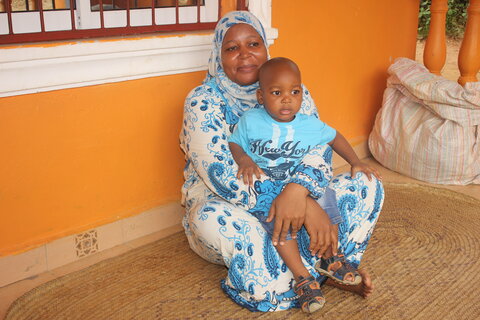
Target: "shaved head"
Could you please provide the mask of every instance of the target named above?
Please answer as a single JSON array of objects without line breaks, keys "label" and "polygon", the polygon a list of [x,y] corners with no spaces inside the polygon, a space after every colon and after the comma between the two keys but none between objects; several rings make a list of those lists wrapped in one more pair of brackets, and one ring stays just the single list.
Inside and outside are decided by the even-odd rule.
[{"label": "shaved head", "polygon": [[282,57],[278,57],[269,60],[262,65],[259,71],[259,77],[260,87],[264,83],[268,75],[274,74],[281,70],[288,70],[298,75],[299,78],[301,78],[300,70],[295,62],[287,58]]},{"label": "shaved head", "polygon": [[257,100],[263,105],[265,109],[274,120],[280,122],[290,122],[295,118],[295,114],[300,110],[303,97],[303,90],[300,71],[297,65],[290,59],[280,57],[269,60],[262,65],[259,71],[259,82],[260,86],[257,92]]}]

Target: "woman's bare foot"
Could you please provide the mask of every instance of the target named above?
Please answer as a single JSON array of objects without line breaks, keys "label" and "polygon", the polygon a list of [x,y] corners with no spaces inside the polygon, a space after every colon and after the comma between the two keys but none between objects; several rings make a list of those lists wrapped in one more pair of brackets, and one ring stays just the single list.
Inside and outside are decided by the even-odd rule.
[{"label": "woman's bare foot", "polygon": [[366,298],[372,294],[374,289],[374,285],[372,281],[370,276],[366,270],[358,270],[358,272],[362,278],[362,282],[357,285],[346,285],[340,284],[328,278],[325,284],[331,286],[338,288],[342,290],[349,291],[357,294],[365,298]]}]

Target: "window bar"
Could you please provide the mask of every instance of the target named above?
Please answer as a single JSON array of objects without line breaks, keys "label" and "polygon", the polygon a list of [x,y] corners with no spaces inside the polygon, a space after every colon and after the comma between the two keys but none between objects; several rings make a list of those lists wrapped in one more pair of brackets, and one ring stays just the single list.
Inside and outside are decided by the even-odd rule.
[{"label": "window bar", "polygon": [[69,0],[70,4],[70,12],[71,20],[72,30],[76,30],[75,11],[74,13],[75,0]]},{"label": "window bar", "polygon": [[12,35],[13,33],[12,13],[11,8],[11,3],[9,3],[13,0],[5,0],[5,9],[7,13],[8,24],[9,28],[9,34]]},{"label": "window bar", "polygon": [[175,25],[179,25],[179,0],[175,0],[175,18],[176,20]]},{"label": "window bar", "polygon": [[30,11],[29,0],[25,0],[26,7],[26,11]]},{"label": "window bar", "polygon": [[152,26],[155,26],[156,25],[155,14],[155,0],[153,0],[151,1],[152,15]]},{"label": "window bar", "polygon": [[56,0],[51,0],[52,2],[52,9],[55,10],[56,10]]},{"label": "window bar", "polygon": [[44,18],[43,5],[42,0],[37,0],[37,3],[40,16],[41,30],[42,33],[46,32],[45,31],[45,22]]},{"label": "window bar", "polygon": [[237,0],[237,9],[235,10],[248,10],[247,1],[245,0]]},{"label": "window bar", "polygon": [[126,13],[127,17],[126,15],[127,21],[127,28],[130,27],[130,0],[126,0]]},{"label": "window bar", "polygon": [[200,8],[201,0],[196,0],[197,8],[197,23],[200,23]]},{"label": "window bar", "polygon": [[105,28],[104,23],[104,13],[103,4],[103,0],[99,0],[99,6],[100,22],[100,26],[101,24],[100,28],[103,29]]}]

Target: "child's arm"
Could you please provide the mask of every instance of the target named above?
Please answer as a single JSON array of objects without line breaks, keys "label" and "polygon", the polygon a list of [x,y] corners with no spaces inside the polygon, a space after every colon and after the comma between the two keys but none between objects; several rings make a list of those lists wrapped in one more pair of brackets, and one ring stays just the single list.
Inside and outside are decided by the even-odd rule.
[{"label": "child's arm", "polygon": [[264,172],[260,169],[256,163],[250,158],[238,144],[229,141],[229,147],[234,159],[238,166],[237,179],[243,179],[244,183],[253,186],[253,175],[255,175],[258,180]]},{"label": "child's arm", "polygon": [[329,144],[336,153],[337,153],[351,165],[351,176],[355,177],[357,172],[364,172],[367,176],[370,181],[372,173],[377,179],[381,180],[381,175],[376,169],[361,161],[356,154],[353,149],[345,138],[338,130],[336,136]]}]

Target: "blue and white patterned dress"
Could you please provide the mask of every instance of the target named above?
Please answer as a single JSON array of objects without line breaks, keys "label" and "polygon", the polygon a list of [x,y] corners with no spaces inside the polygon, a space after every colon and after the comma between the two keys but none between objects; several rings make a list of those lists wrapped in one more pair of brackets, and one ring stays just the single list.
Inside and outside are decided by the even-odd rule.
[{"label": "blue and white patterned dress", "polygon": [[[215,30],[214,46],[210,60],[209,73],[204,83],[191,91],[185,100],[183,126],[180,136],[181,146],[186,155],[185,182],[182,189],[183,201],[186,211],[183,223],[190,246],[201,257],[211,262],[227,266],[228,274],[221,284],[224,291],[237,303],[253,311],[275,311],[297,307],[296,295],[293,290],[294,282],[292,273],[288,270],[259,221],[246,211],[270,202],[279,193],[283,185],[265,177],[257,181],[252,189],[236,178],[237,167],[229,150],[227,138],[231,134],[243,112],[252,108],[258,108],[255,93],[258,83],[248,86],[239,86],[228,79],[221,66],[220,47],[226,32],[233,24],[244,23],[253,26],[266,42],[263,28],[258,20],[249,12],[230,12],[220,20]],[[298,183],[307,188],[316,197],[321,196],[327,186],[335,190],[339,208],[343,221],[339,226],[339,248],[356,268],[365,250],[383,204],[384,193],[381,182],[373,178],[371,182],[360,172],[353,180],[347,173],[332,177],[331,161],[332,151],[330,147],[324,146],[312,150],[297,167],[290,178],[291,182]],[[303,227],[297,238],[303,262],[311,274],[322,280],[313,267],[318,258],[312,257],[309,251],[309,236]],[[317,110],[308,91],[305,87],[301,113],[317,115]]]}]

